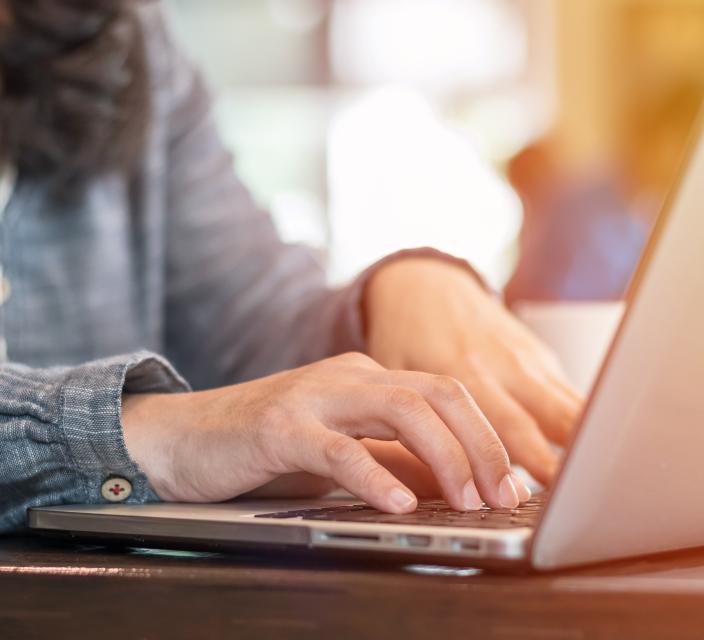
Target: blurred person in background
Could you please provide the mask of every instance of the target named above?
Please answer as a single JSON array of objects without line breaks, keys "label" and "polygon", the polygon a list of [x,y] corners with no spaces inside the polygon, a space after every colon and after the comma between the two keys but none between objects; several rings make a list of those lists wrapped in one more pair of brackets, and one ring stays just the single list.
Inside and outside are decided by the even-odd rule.
[{"label": "blurred person in background", "polygon": [[509,179],[521,197],[524,207],[524,219],[520,236],[520,253],[517,266],[505,289],[505,301],[509,306],[522,301],[540,302],[613,301],[622,299],[649,233],[649,221],[629,199],[624,172],[615,170],[610,166],[597,167],[591,171],[570,171],[560,159],[556,145],[547,139],[526,148],[512,160],[509,166]]},{"label": "blurred person in background", "polygon": [[509,457],[547,485],[558,463],[549,442],[564,443],[580,409],[580,397],[568,386],[553,354],[510,315],[465,262],[429,249],[403,252],[376,263],[346,288],[327,289],[323,269],[308,249],[281,243],[267,214],[256,208],[218,137],[202,78],[171,39],[157,2],[122,0],[0,0],[0,156],[2,169],[0,241],[2,272],[0,395],[0,531],[21,529],[28,506],[102,502],[102,483],[116,475],[131,482],[126,502],[226,500],[253,491],[266,496],[319,495],[339,485],[382,510],[399,513],[414,510],[418,496],[443,495],[453,508],[512,507],[531,495],[509,466]]},{"label": "blurred person in background", "polygon": [[556,302],[619,300],[623,298],[663,200],[675,181],[695,121],[704,97],[701,77],[695,81],[688,75],[670,79],[646,100],[640,100],[625,119],[621,152],[608,161],[595,162],[587,167],[574,168],[564,157],[558,140],[548,137],[521,151],[509,164],[509,179],[523,201],[525,215],[520,238],[520,257],[514,273],[505,290],[505,299],[509,306],[522,301]]}]

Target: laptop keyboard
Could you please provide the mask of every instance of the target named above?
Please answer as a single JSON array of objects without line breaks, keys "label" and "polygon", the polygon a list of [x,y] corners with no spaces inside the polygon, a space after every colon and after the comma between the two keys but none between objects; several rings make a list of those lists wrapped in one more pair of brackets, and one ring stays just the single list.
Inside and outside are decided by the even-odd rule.
[{"label": "laptop keyboard", "polygon": [[317,520],[329,521],[389,524],[502,529],[535,526],[539,514],[546,500],[546,494],[542,493],[533,497],[526,503],[515,509],[494,509],[484,506],[478,511],[457,512],[452,509],[442,500],[421,501],[413,513],[401,515],[384,513],[364,504],[297,510],[260,514],[254,516],[259,518]]}]

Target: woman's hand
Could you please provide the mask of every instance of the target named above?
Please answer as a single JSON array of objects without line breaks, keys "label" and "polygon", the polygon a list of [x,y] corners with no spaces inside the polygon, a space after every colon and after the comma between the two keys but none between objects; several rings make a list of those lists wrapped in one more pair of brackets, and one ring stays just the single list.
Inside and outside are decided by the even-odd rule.
[{"label": "woman's hand", "polygon": [[394,513],[411,512],[418,504],[414,493],[379,462],[359,440],[398,441],[422,461],[433,474],[447,502],[456,510],[478,509],[483,499],[489,506],[512,508],[531,495],[511,471],[508,457],[498,437],[463,386],[453,378],[406,371],[389,371],[362,354],[348,354],[236,386],[195,393],[164,395],[124,395],[122,420],[127,448],[162,499],[173,501],[225,501],[285,476],[302,472],[331,480],[377,508]]},{"label": "woman's hand", "polygon": [[452,376],[463,383],[497,432],[513,461],[522,465],[540,482],[549,484],[557,468],[557,458],[548,442],[564,444],[581,410],[582,400],[567,382],[554,354],[461,267],[432,258],[405,258],[389,264],[374,275],[368,286],[365,303],[367,314],[369,354],[386,367],[421,371]]}]

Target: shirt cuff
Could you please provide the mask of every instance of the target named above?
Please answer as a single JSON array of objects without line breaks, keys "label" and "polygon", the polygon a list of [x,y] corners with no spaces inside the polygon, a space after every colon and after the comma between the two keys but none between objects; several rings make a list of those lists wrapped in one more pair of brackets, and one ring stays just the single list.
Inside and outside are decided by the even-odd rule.
[{"label": "shirt cuff", "polygon": [[373,275],[389,263],[408,258],[432,258],[462,267],[471,276],[476,279],[487,292],[497,295],[482,276],[465,260],[430,247],[422,247],[411,249],[405,249],[391,254],[378,261],[361,273],[357,278],[345,291],[346,303],[343,307],[343,312],[338,328],[336,343],[338,352],[355,351],[366,351],[365,321],[363,311],[363,303],[366,287]]},{"label": "shirt cuff", "polygon": [[125,503],[141,503],[159,501],[158,497],[150,486],[145,475],[130,457],[124,441],[121,420],[121,404],[123,392],[134,393],[184,392],[190,390],[189,386],[164,358],[147,352],[141,352],[130,356],[110,358],[81,367],[65,381],[62,391],[62,408],[60,425],[73,463],[83,484],[83,493],[89,503],[107,502],[102,493],[102,485],[113,476],[130,482],[131,492]]}]

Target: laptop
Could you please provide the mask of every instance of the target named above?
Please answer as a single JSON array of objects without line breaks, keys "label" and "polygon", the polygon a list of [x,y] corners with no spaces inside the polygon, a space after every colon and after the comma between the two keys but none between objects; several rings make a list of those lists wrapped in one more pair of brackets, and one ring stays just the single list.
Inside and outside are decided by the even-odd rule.
[{"label": "laptop", "polygon": [[38,532],[142,546],[281,549],[323,553],[362,554],[370,558],[400,557],[414,563],[529,566],[540,571],[704,545],[704,134],[690,151],[688,164],[659,219],[629,292],[626,311],[599,373],[549,496],[540,495],[515,510],[488,509],[464,513],[453,512],[441,500],[421,502],[417,511],[406,515],[384,514],[354,499],[254,501],[242,499],[220,504],[183,504],[63,506],[30,509],[28,516],[30,528]]}]

